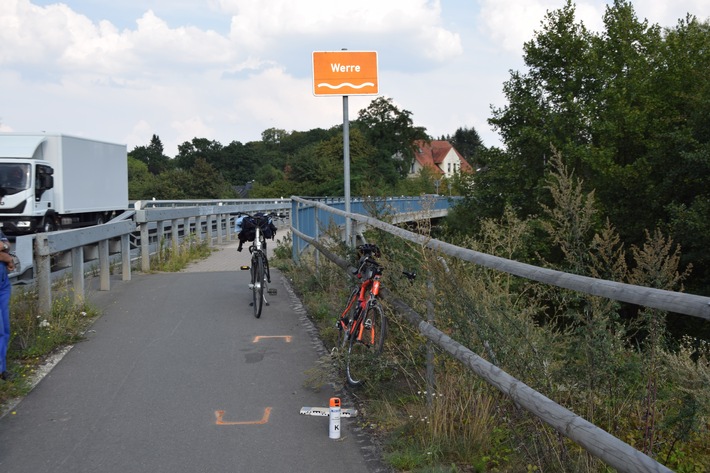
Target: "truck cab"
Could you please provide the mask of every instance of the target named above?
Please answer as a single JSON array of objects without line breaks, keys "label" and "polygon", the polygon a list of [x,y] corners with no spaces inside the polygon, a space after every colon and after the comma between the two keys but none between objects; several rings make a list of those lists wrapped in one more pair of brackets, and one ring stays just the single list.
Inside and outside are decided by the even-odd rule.
[{"label": "truck cab", "polygon": [[52,196],[50,190],[54,187],[53,176],[53,169],[48,163],[40,161],[22,160],[3,160],[0,164],[0,225],[5,233],[12,235],[31,233],[45,226],[50,232],[54,226],[52,222],[45,218],[51,207]]}]

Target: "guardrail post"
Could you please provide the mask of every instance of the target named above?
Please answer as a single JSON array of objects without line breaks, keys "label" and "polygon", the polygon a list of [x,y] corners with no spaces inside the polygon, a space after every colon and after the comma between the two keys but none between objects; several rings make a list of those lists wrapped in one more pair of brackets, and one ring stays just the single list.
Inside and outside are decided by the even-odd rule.
[{"label": "guardrail post", "polygon": [[202,242],[202,227],[201,223],[202,219],[200,216],[197,216],[193,217],[193,223],[194,233],[196,237],[197,241],[198,244]]},{"label": "guardrail post", "polygon": [[206,217],[207,225],[207,241],[209,247],[213,246],[213,215],[209,215]]},{"label": "guardrail post", "polygon": [[36,235],[35,241],[34,256],[37,273],[36,279],[38,290],[38,301],[40,313],[47,314],[51,311],[52,300],[51,295],[51,283],[50,279],[51,267],[51,258],[49,254],[43,254],[47,253],[48,239],[46,234],[41,233]]},{"label": "guardrail post", "polygon": [[121,243],[122,265],[122,280],[127,281],[131,280],[131,260],[130,247],[129,236],[130,235],[126,234],[121,237]]},{"label": "guardrail post", "polygon": [[222,230],[223,216],[222,214],[216,214],[215,219],[216,217],[217,237],[217,243],[221,245],[223,242],[223,234]]},{"label": "guardrail post", "polygon": [[110,275],[109,252],[109,240],[101,240],[98,245],[99,255],[100,286],[100,290],[105,291],[110,290]]},{"label": "guardrail post", "polygon": [[84,255],[83,247],[78,247],[71,250],[72,268],[72,276],[74,295],[74,303],[78,305],[84,303],[84,263],[83,259]]},{"label": "guardrail post", "polygon": [[179,252],[179,244],[178,223],[178,219],[172,219],[171,222],[171,242],[174,255],[177,255]]},{"label": "guardrail post", "polygon": [[149,233],[148,224],[147,222],[140,225],[141,263],[141,270],[146,273],[150,271],[150,250]]}]

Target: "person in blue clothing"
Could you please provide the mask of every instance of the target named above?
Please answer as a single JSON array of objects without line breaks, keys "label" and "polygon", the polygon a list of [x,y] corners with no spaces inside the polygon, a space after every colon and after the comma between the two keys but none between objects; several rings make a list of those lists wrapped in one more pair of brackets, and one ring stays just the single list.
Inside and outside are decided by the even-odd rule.
[{"label": "person in blue clothing", "polygon": [[10,309],[11,285],[8,274],[15,269],[12,255],[10,253],[10,248],[9,241],[0,229],[0,379],[5,380],[9,379],[10,375],[7,370],[7,352],[11,334],[10,329]]}]

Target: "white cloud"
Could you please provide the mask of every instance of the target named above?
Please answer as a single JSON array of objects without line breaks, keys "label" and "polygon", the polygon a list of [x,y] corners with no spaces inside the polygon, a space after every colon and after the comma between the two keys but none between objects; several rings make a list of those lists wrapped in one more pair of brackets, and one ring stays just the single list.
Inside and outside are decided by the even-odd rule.
[{"label": "white cloud", "polygon": [[215,136],[215,130],[204,122],[207,121],[211,121],[209,116],[205,119],[199,116],[193,116],[186,119],[173,121],[170,125],[176,132],[175,136],[177,137],[178,143],[189,141],[196,137],[210,137]]},{"label": "white cloud", "polygon": [[[504,49],[513,52],[522,52],[522,47],[524,43],[532,39],[535,32],[540,30],[548,12],[557,10],[564,6],[564,2],[560,0],[529,0],[525,1],[515,0],[482,0],[480,17],[485,29],[489,32],[490,36],[502,45]],[[576,1],[576,19],[583,22],[588,29],[597,30],[602,24],[602,17],[604,10],[604,2],[599,0],[593,1]]]},{"label": "white cloud", "polygon": [[233,15],[230,35],[235,42],[258,51],[278,47],[280,42],[296,36],[317,37],[363,35],[373,35],[377,37],[406,36],[411,42],[409,48],[422,48],[428,58],[441,60],[460,54],[462,50],[459,35],[441,27],[440,1],[413,0],[360,0],[356,2],[334,2],[330,0],[315,0],[296,2],[289,0],[221,0],[220,5],[227,12]]},{"label": "white cloud", "polygon": [[[548,10],[560,8],[565,0],[363,0],[348,3],[323,0],[129,0],[109,3],[81,0],[0,0],[0,129],[20,131],[52,131],[126,142],[130,148],[148,144],[153,133],[161,137],[168,155],[174,156],[178,145],[197,136],[222,142],[259,140],[262,131],[270,127],[302,131],[317,127],[326,128],[342,123],[341,99],[311,96],[311,51],[347,48],[378,51],[381,94],[394,99],[400,107],[411,111],[416,125],[425,127],[432,135],[451,134],[459,127],[474,125],[486,144],[496,144],[496,136],[486,127],[490,104],[502,105],[502,85],[510,69],[521,68],[522,43],[530,39]],[[687,12],[707,12],[709,0],[637,0],[637,14],[670,27]],[[584,0],[577,2],[578,17],[589,27],[600,26],[606,0]],[[374,98],[367,96],[350,98],[351,118]]]},{"label": "white cloud", "polygon": [[210,30],[204,31],[194,27],[171,28],[150,10],[136,20],[136,29],[119,31],[113,24],[105,20],[95,24],[85,16],[74,12],[64,4],[49,5],[43,8],[35,6],[27,0],[4,0],[11,3],[2,7],[4,12],[0,19],[0,41],[3,45],[0,54],[0,63],[26,64],[42,68],[46,71],[57,71],[64,74],[79,71],[90,71],[96,75],[109,74],[135,79],[144,75],[154,78],[156,73],[177,67],[184,73],[206,67],[222,67],[235,59],[235,50],[228,39]]}]

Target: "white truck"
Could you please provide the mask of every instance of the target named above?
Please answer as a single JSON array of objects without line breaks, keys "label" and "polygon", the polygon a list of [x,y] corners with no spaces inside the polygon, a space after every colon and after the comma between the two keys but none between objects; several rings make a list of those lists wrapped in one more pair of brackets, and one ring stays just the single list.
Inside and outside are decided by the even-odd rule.
[{"label": "white truck", "polygon": [[10,236],[80,227],[104,223],[114,215],[128,209],[127,146],[60,134],[38,133],[0,133],[0,225],[4,233]]}]

